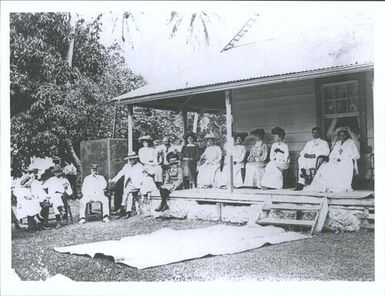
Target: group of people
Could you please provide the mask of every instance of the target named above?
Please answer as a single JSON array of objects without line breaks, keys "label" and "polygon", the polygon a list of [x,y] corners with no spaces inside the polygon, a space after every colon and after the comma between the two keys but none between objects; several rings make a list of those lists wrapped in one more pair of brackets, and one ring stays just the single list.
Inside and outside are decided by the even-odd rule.
[{"label": "group of people", "polygon": [[[348,127],[342,127],[335,129],[335,137],[330,144],[321,138],[320,128],[315,127],[311,130],[313,139],[307,142],[298,159],[298,178],[295,190],[303,190],[321,192],[343,192],[352,190],[351,185],[354,171],[358,174],[357,161],[360,157],[358,143]],[[290,165],[289,147],[284,141],[286,134],[282,128],[276,127],[271,130],[273,141],[270,150],[264,140],[266,132],[262,129],[256,129],[250,132],[255,139],[255,144],[250,148],[249,154],[244,143],[248,133],[234,133],[234,143],[232,157],[233,164],[232,179],[233,187],[248,187],[264,189],[279,189],[283,188],[284,171],[288,169]],[[227,188],[231,182],[228,166],[231,158],[225,157],[224,163],[221,147],[215,144],[216,137],[210,134],[205,136],[206,148],[200,156],[194,142],[196,138],[189,134],[187,144],[184,146],[180,157],[182,161],[183,177],[191,182],[195,182],[195,176],[197,176],[196,182],[198,187],[205,188],[215,187],[220,188]]]},{"label": "group of people", "polygon": [[68,216],[68,199],[72,197],[73,191],[69,181],[64,177],[63,170],[59,165],[55,165],[52,169],[53,176],[48,179],[44,182],[39,179],[39,170],[36,168],[30,168],[25,176],[22,177],[19,184],[14,188],[13,193],[17,200],[16,211],[16,218],[19,220],[27,217],[29,231],[39,228],[49,229],[48,220],[49,214],[49,210],[52,206],[57,222],[57,228],[61,228],[63,220],[67,220]]},{"label": "group of people", "polygon": [[[180,150],[172,144],[169,138],[165,137],[162,144],[154,148],[151,136],[143,136],[138,139],[142,146],[137,153],[129,152],[126,158],[127,162],[114,178],[107,181],[98,171],[98,164],[91,165],[89,175],[85,177],[82,186],[82,197],[79,202],[80,224],[86,223],[85,215],[87,202],[100,201],[103,207],[103,221],[109,224],[109,199],[104,192],[109,184],[113,186],[120,178],[124,178],[122,199],[119,209],[110,214],[128,218],[135,214],[134,200],[140,196],[146,199],[156,192],[161,194],[161,202],[155,211],[164,211],[168,210],[167,199],[172,191],[195,186],[203,188],[226,188],[231,183],[229,172],[230,157],[226,156],[224,162],[222,149],[214,142],[218,139],[211,133],[204,137],[206,149],[201,154],[195,133],[187,133],[185,137],[185,144]],[[336,131],[337,139],[329,146],[328,142],[320,138],[320,129],[316,127],[312,129],[313,139],[307,142],[298,159],[298,181],[295,190],[302,190],[322,192],[339,192],[350,191],[354,171],[357,171],[357,164],[360,154],[356,144],[350,135],[348,128],[340,128]],[[286,134],[282,128],[276,126],[271,132],[274,142],[269,149],[264,140],[265,134],[264,129],[256,129],[250,132],[256,139],[248,154],[244,142],[249,133],[235,133],[232,157],[233,165],[233,187],[248,187],[264,189],[283,189],[283,172],[290,167],[289,147],[284,141]],[[61,227],[63,221],[68,216],[68,200],[74,194],[70,182],[64,177],[62,168],[56,164],[52,170],[53,176],[44,182],[38,179],[38,169],[31,168],[12,192],[17,199],[16,218],[21,219],[27,217],[29,227],[33,229],[37,226],[49,230],[48,222],[49,208],[52,207],[57,221],[57,228]],[[321,166],[320,158],[324,161]]]}]

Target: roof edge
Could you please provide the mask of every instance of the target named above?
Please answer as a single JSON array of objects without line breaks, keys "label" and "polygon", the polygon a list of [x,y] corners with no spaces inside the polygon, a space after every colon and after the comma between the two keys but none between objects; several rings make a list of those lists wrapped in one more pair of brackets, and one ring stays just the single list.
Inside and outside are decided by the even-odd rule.
[{"label": "roof edge", "polygon": [[228,90],[238,88],[243,88],[253,86],[293,81],[304,78],[306,79],[317,78],[334,75],[338,75],[358,72],[363,71],[374,70],[374,62],[365,62],[367,63],[344,65],[346,66],[337,66],[319,69],[311,70],[267,76],[258,77],[234,81],[229,81],[221,83],[211,84],[187,88],[178,89],[131,97],[124,97],[130,93],[130,92],[111,99],[110,103],[126,105],[132,105],[149,101],[159,100],[192,95],[211,92]]}]

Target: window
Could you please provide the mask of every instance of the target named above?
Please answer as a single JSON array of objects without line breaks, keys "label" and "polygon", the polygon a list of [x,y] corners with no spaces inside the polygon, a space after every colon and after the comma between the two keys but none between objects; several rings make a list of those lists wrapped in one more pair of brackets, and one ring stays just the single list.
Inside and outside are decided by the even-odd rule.
[{"label": "window", "polygon": [[360,131],[360,123],[359,100],[359,84],[357,80],[348,81],[324,84],[321,86],[322,106],[322,119],[326,136],[329,141],[331,140],[333,129],[343,126],[348,126],[357,136],[359,139]]}]

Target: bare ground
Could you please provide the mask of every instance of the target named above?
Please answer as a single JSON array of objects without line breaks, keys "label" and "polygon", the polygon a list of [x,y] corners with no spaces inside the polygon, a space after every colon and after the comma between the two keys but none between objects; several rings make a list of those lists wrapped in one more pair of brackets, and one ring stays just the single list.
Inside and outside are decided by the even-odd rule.
[{"label": "bare ground", "polygon": [[[74,224],[58,229],[28,233],[23,230],[12,230],[12,263],[13,267],[22,280],[40,280],[59,273],[78,281],[196,281],[219,280],[321,280],[374,281],[374,233],[370,231],[363,231],[352,233],[321,233],[312,238],[264,247],[240,253],[220,256],[212,256],[141,270],[120,264],[115,264],[111,258],[103,257],[98,258],[58,253],[53,250],[54,247],[116,239],[126,236],[152,232],[163,227],[170,227],[174,229],[184,229],[210,226],[217,223],[213,222],[190,220],[162,220],[151,218],[144,218],[135,216],[127,220],[114,220],[109,224],[98,222],[92,222],[82,225]],[[76,212],[76,202],[73,202],[73,211]]]}]

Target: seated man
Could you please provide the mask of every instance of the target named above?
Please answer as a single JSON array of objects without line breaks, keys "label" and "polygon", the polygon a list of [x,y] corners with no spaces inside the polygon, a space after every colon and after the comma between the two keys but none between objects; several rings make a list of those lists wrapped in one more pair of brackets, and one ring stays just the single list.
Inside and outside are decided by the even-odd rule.
[{"label": "seated man", "polygon": [[128,161],[113,179],[109,180],[110,183],[116,183],[124,175],[124,186],[122,200],[120,209],[112,214],[117,214],[122,217],[125,216],[128,218],[134,214],[132,210],[133,204],[133,200],[138,193],[142,185],[143,181],[143,172],[144,168],[142,164],[138,163],[138,155],[134,152],[132,152],[124,159]]},{"label": "seated man", "polygon": [[80,219],[79,224],[82,224],[86,223],[85,216],[86,204],[91,201],[98,201],[102,202],[103,212],[103,222],[109,223],[110,221],[108,217],[109,215],[109,199],[105,196],[104,191],[107,187],[107,183],[104,177],[98,174],[98,164],[91,164],[91,174],[86,177],[83,182],[82,189],[82,193],[83,197],[79,200],[79,207]]},{"label": "seated man", "polygon": [[43,188],[48,190],[48,194],[53,207],[57,222],[56,228],[61,228],[61,218],[66,218],[67,215],[68,199],[72,194],[73,192],[69,182],[66,178],[63,177],[62,170],[60,166],[56,165],[53,170],[54,176],[49,179],[43,184]]},{"label": "seated man", "polygon": [[305,191],[326,192],[348,192],[353,190],[351,186],[354,172],[357,173],[355,164],[360,157],[360,154],[356,145],[352,139],[348,128],[342,128],[338,130],[338,140],[333,144],[331,153],[330,153],[328,162],[322,164],[318,170],[311,184],[304,189]]},{"label": "seated man", "polygon": [[169,208],[167,204],[167,200],[171,192],[175,190],[180,189],[183,185],[183,171],[180,167],[179,164],[179,160],[176,158],[171,158],[169,161],[170,167],[166,172],[166,176],[164,184],[161,186],[159,190],[161,195],[161,203],[157,209],[154,211],[163,211],[161,212],[168,210]]},{"label": "seated man", "polygon": [[295,190],[302,190],[304,186],[310,184],[306,184],[305,178],[311,174],[310,170],[314,169],[315,172],[317,159],[320,156],[329,156],[329,148],[328,143],[320,138],[320,128],[315,126],[312,130],[313,139],[306,143],[304,149],[300,152],[300,156],[298,159],[298,163],[299,173],[297,185]]}]

